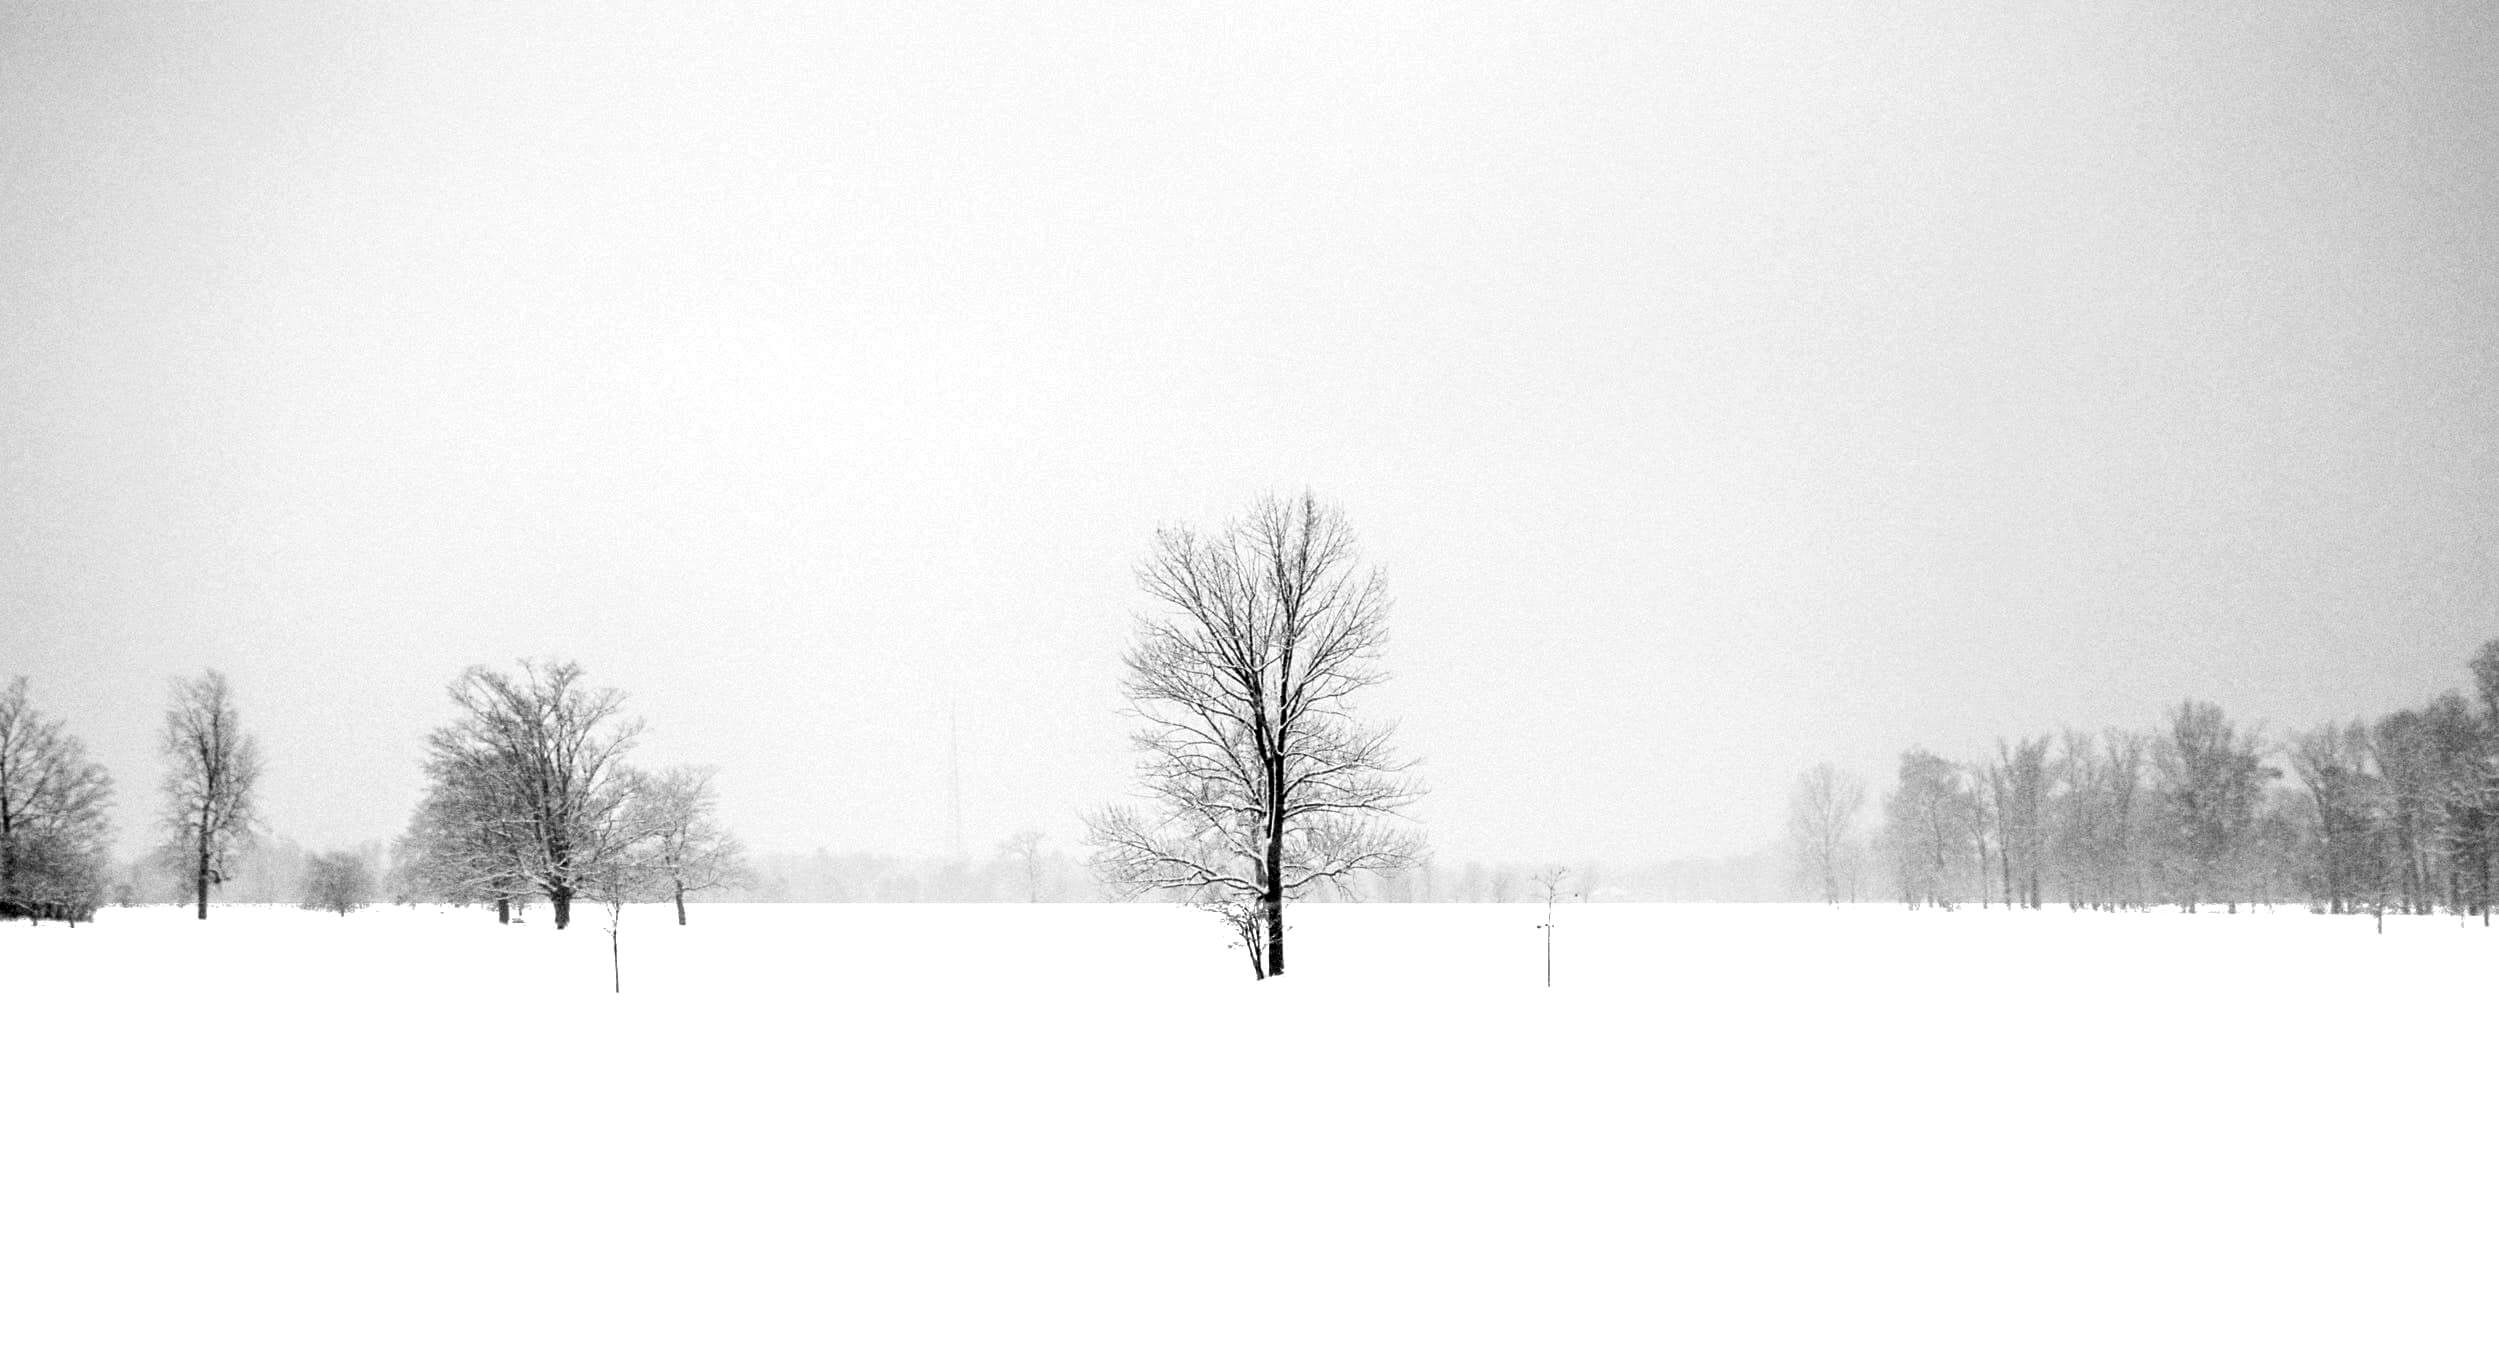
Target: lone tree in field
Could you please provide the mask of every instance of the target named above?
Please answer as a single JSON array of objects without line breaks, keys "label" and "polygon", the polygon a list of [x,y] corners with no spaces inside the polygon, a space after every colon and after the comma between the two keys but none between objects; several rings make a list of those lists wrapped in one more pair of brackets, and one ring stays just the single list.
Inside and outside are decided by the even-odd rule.
[{"label": "lone tree in field", "polygon": [[[586,829],[587,841],[579,845],[577,893],[596,899],[606,910],[605,930],[610,939],[613,992],[621,993],[620,939],[623,908],[663,892],[670,883],[657,862],[663,809],[652,776],[630,768],[618,768],[613,780],[623,794],[611,817],[597,821]],[[679,900],[680,920],[683,924],[683,905]]]},{"label": "lone tree in field", "polygon": [[63,733],[60,722],[46,719],[30,704],[26,678],[18,677],[0,690],[0,918],[61,919],[74,923],[91,917],[102,896],[109,827],[106,812],[111,793],[110,779],[101,766],[88,761],[79,742]]},{"label": "lone tree in field", "polygon": [[642,726],[622,717],[623,693],[585,685],[577,663],[522,664],[517,677],[476,666],[462,673],[449,690],[458,717],[427,737],[428,787],[412,832],[424,828],[437,842],[426,850],[444,881],[501,901],[518,892],[548,899],[559,930],[569,926],[572,902],[633,839],[627,836],[637,784],[623,762]]},{"label": "lone tree in field", "polygon": [[1569,869],[1559,864],[1550,864],[1530,876],[1531,883],[1542,895],[1547,908],[1547,916],[1541,927],[1546,939],[1545,968],[1545,984],[1550,989],[1552,982],[1552,949],[1556,902],[1563,896],[1572,876]]},{"label": "lone tree in field", "polygon": [[740,842],[717,822],[712,768],[676,767],[643,779],[633,822],[649,841],[641,853],[650,886],[673,897],[680,927],[686,925],[685,895],[746,884],[752,880]]},{"label": "lone tree in field", "polygon": [[225,879],[232,854],[250,841],[256,818],[255,798],[261,767],[256,741],[242,730],[226,677],[210,669],[197,678],[175,680],[160,746],[169,765],[163,789],[167,801],[163,822],[167,858],[191,877],[199,920],[207,918],[209,889]]},{"label": "lone tree in field", "polygon": [[1268,495],[1215,535],[1166,526],[1136,576],[1155,608],[1141,619],[1123,665],[1147,808],[1105,807],[1086,818],[1098,875],[1124,895],[1172,894],[1221,914],[1240,936],[1261,979],[1284,971],[1284,902],[1323,880],[1349,893],[1356,873],[1401,870],[1422,850],[1418,833],[1388,823],[1420,793],[1405,775],[1412,763],[1393,756],[1391,727],[1364,725],[1351,712],[1353,698],[1379,682],[1389,600],[1382,574],[1358,569],[1353,535],[1340,511],[1307,493],[1291,500]]},{"label": "lone tree in field", "polygon": [[365,856],[351,851],[314,854],[308,861],[299,898],[302,908],[328,911],[343,915],[371,903],[374,891],[373,877]]}]

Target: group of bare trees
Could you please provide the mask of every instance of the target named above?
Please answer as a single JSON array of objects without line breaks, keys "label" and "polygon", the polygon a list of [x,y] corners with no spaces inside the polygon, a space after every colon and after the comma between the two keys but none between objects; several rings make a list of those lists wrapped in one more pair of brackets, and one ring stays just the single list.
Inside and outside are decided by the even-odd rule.
[{"label": "group of bare trees", "polygon": [[2418,708],[2401,710],[2374,720],[2329,723],[2292,736],[2284,752],[2300,791],[2300,869],[2309,898],[2333,912],[2424,912],[2441,907],[2480,915],[2487,923],[2499,875],[2499,640],[2493,640],[2473,658],[2474,699],[2453,690]]},{"label": "group of bare trees", "polygon": [[462,673],[449,690],[456,717],[426,737],[426,790],[394,850],[393,887],[402,898],[496,906],[500,921],[510,923],[516,902],[547,901],[558,929],[568,928],[577,899],[606,905],[613,949],[625,903],[673,900],[681,926],[686,922],[685,896],[749,880],[742,845],[718,822],[712,770],[685,766],[647,773],[625,762],[642,732],[641,721],[625,716],[621,691],[588,685],[578,663],[523,663],[515,674],[477,666]]},{"label": "group of bare trees", "polygon": [[[1419,833],[1393,821],[1419,794],[1388,727],[1359,719],[1352,702],[1380,682],[1389,600],[1383,575],[1361,567],[1344,514],[1309,495],[1265,498],[1213,534],[1166,527],[1137,575],[1152,605],[1124,662],[1147,805],[1102,807],[1087,818],[1093,875],[1122,895],[1164,895],[1216,911],[1233,930],[1260,979],[1284,970],[1284,902],[1317,890],[1350,897],[1365,883],[1406,876],[1424,850]],[[543,899],[563,930],[581,898],[608,906],[611,943],[625,902],[669,898],[683,925],[687,895],[752,881],[740,844],[718,822],[710,769],[639,770],[627,762],[642,729],[615,688],[590,686],[577,663],[551,662],[465,670],[449,688],[454,717],[426,737],[423,794],[393,850],[387,891],[399,899],[494,905],[506,924],[519,904]],[[55,725],[31,710],[22,678],[0,700],[0,909],[21,914],[64,904],[91,913],[102,891],[110,782]],[[261,758],[223,675],[177,683],[164,730],[165,861],[178,861],[201,916],[255,833]],[[300,881],[323,907],[347,911],[376,893],[363,858],[344,853],[310,858]],[[1025,832],[1000,847],[1028,899],[1040,900],[1053,867],[1038,833]]]},{"label": "group of bare trees", "polygon": [[2281,866],[2289,815],[2260,733],[2235,724],[2214,704],[2190,701],[2172,709],[2162,730],[2150,734],[2119,730],[2000,741],[1992,758],[1959,764],[1917,747],[1902,756],[1875,841],[1901,899],[1913,906],[1949,907],[1970,901],[2038,908],[2054,893],[2071,905],[2133,909],[2160,901],[2188,908],[2272,901],[2297,892]]},{"label": "group of bare trees", "polygon": [[[578,664],[524,664],[516,675],[473,667],[452,684],[456,718],[427,738],[425,794],[395,852],[388,881],[400,897],[496,904],[508,923],[514,901],[537,897],[552,904],[558,928],[568,926],[575,898],[588,896],[613,906],[646,899],[673,901],[682,925],[687,896],[742,883],[749,877],[740,843],[719,824],[711,769],[683,767],[647,774],[624,764],[641,726],[622,717],[622,694],[584,684]],[[0,689],[0,917],[84,920],[107,894],[112,782],[75,740],[31,704],[26,678]],[[257,805],[264,763],[225,675],[211,670],[173,683],[159,741],[164,768],[159,840],[146,863],[174,874],[204,920],[214,890],[226,884],[263,835]],[[295,891],[305,904],[345,912],[381,892],[366,854],[335,851],[302,858]]]},{"label": "group of bare trees", "polygon": [[[102,766],[87,760],[79,742],[32,706],[27,679],[18,676],[0,694],[0,917],[81,921],[90,918],[107,891],[112,783]],[[205,919],[210,889],[225,880],[234,853],[248,845],[256,830],[255,802],[261,767],[256,741],[243,729],[227,679],[212,669],[195,678],[174,680],[159,742],[165,765],[157,861],[178,869]]]},{"label": "group of bare trees", "polygon": [[1956,763],[1917,747],[1903,754],[1871,839],[1859,839],[1853,823],[1863,790],[1826,765],[1800,778],[1791,800],[1791,837],[1803,865],[1830,899],[1852,851],[1878,855],[1899,898],[1915,907],[1999,903],[2037,908],[2053,897],[2079,907],[2122,909],[2170,903],[2188,909],[2304,901],[2326,912],[2489,912],[2499,874],[2499,641],[2492,641],[2471,662],[2474,696],[2451,690],[2425,705],[2377,718],[2329,723],[2273,741],[2207,702],[2182,702],[2152,733],[2117,729],[2000,741],[1992,758]]}]

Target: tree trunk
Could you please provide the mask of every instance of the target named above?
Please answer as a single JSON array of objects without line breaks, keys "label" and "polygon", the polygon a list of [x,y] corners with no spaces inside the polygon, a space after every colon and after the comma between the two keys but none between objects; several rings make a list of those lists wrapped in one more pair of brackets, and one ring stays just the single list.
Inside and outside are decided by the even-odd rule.
[{"label": "tree trunk", "polygon": [[552,905],[555,919],[555,926],[559,931],[567,928],[569,924],[572,894],[569,888],[558,888],[550,893],[549,897]]},{"label": "tree trunk", "polygon": [[677,920],[680,926],[686,926],[687,920],[683,891],[680,886],[675,893],[675,904],[677,912]]},{"label": "tree trunk", "polygon": [[508,925],[511,921],[511,907],[510,896],[497,896],[495,902],[499,924]]},{"label": "tree trunk", "polygon": [[1283,897],[1284,767],[1281,756],[1270,756],[1266,762],[1267,793],[1271,804],[1266,816],[1265,892],[1261,899],[1267,939],[1267,976],[1271,978],[1283,974],[1284,964],[1282,901]]},{"label": "tree trunk", "polygon": [[620,934],[611,928],[611,955],[613,992],[621,994]]},{"label": "tree trunk", "polygon": [[204,838],[199,853],[195,879],[197,918],[203,922],[208,916],[208,890],[210,883],[209,858]]},{"label": "tree trunk", "polygon": [[1262,898],[1262,915],[1265,925],[1267,977],[1279,976],[1284,971],[1283,924],[1281,894],[1271,894]]}]

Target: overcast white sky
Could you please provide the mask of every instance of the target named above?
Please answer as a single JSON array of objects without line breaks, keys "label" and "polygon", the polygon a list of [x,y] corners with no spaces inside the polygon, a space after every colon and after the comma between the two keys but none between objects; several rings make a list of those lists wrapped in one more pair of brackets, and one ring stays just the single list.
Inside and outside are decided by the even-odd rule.
[{"label": "overcast white sky", "polygon": [[967,840],[976,852],[1027,823],[1074,843],[1076,811],[1127,789],[1116,661],[1137,601],[1129,573],[1158,521],[1218,519],[1263,490],[1310,486],[1342,504],[1396,591],[1391,686],[1378,695],[1434,790],[1419,811],[1443,855],[1634,858],[1743,850],[1774,836],[1792,774],[1828,757],[1880,780],[1909,743],[1972,756],[2001,733],[2152,720],[2189,694],[2279,727],[2413,702],[2453,684],[2499,612],[2499,45],[2487,5],[1741,5],[1203,5],[590,9],[25,5],[0,8],[0,676],[20,673],[114,771],[127,844],[152,817],[166,679],[223,667],[267,749],[269,822],[316,846],[394,835],[417,796],[419,741],[463,665],[574,656],[649,717],[648,760],[718,763],[729,818],[761,848],[942,849],[947,706],[960,708]]}]

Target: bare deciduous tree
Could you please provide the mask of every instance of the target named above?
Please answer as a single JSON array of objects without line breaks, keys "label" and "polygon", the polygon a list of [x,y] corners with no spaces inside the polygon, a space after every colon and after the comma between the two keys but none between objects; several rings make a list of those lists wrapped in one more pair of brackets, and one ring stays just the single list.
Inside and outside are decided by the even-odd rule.
[{"label": "bare deciduous tree", "polygon": [[1918,746],[1901,756],[1896,787],[1886,799],[1884,838],[1892,852],[1903,901],[1913,909],[1925,904],[1951,909],[1958,899],[1954,885],[1960,850],[1968,845],[1968,822],[1963,813],[1968,801],[1960,767]]},{"label": "bare deciduous tree", "polygon": [[60,721],[46,719],[30,704],[27,679],[18,676],[0,691],[0,917],[55,918],[75,922],[90,917],[102,897],[109,827],[110,779],[101,766],[87,760],[80,742],[64,733]]},{"label": "bare deciduous tree", "polygon": [[1992,780],[1988,764],[1980,761],[1960,765],[1963,777],[1960,787],[1959,814],[1975,851],[1976,863],[1976,887],[1982,907],[1990,906],[1989,855],[1991,832],[1997,836],[1997,846],[2001,847],[2001,808],[1997,798],[2000,793],[1999,785]]},{"label": "bare deciduous tree", "polygon": [[747,883],[752,879],[741,843],[716,821],[717,796],[712,787],[715,768],[677,766],[645,779],[635,820],[650,839],[646,855],[656,887],[673,898],[680,927],[686,925],[685,895]]},{"label": "bare deciduous tree", "polygon": [[523,885],[550,901],[558,930],[569,926],[572,901],[603,869],[602,860],[629,841],[621,837],[636,784],[622,762],[641,730],[641,722],[622,717],[624,695],[615,689],[588,687],[574,662],[523,663],[517,677],[476,666],[461,674],[450,690],[459,717],[428,736],[429,801],[452,831],[447,861],[467,883],[502,894],[506,886]]},{"label": "bare deciduous tree", "polygon": [[1859,778],[1825,761],[1799,776],[1790,793],[1789,828],[1803,873],[1820,882],[1827,904],[1840,902],[1845,863],[1853,847],[1855,822],[1866,798],[1864,784]]},{"label": "bare deciduous tree", "polygon": [[1998,740],[1998,757],[1989,774],[1999,821],[1999,855],[2005,903],[2038,909],[2044,904],[2044,871],[2050,848],[2048,815],[2053,789],[2052,741],[2047,735],[2011,742]]},{"label": "bare deciduous tree", "polygon": [[426,766],[428,785],[406,831],[394,844],[392,876],[397,894],[411,900],[435,900],[455,904],[493,903],[501,923],[512,923],[514,902],[532,893],[534,885],[526,875],[519,847],[518,822],[499,810],[504,788],[488,779],[483,752],[466,750],[453,754],[431,753]]},{"label": "bare deciduous tree", "polygon": [[303,908],[331,911],[342,915],[371,903],[374,879],[365,857],[353,852],[332,852],[313,855],[307,862],[299,900]]},{"label": "bare deciduous tree", "polygon": [[2146,802],[2140,797],[2151,739],[2139,731],[2110,728],[2097,738],[2079,730],[2067,732],[2062,770],[2066,791],[2061,842],[2073,884],[2067,893],[2108,909],[2143,908],[2146,898],[2143,856]]},{"label": "bare deciduous tree", "polygon": [[1016,863],[1024,879],[1029,902],[1039,902],[1043,868],[1042,845],[1047,836],[1039,830],[1025,829],[1011,836],[1000,844],[1000,855]]},{"label": "bare deciduous tree", "polygon": [[2369,734],[2367,725],[2357,720],[2344,724],[2328,723],[2293,737],[2285,751],[2290,768],[2309,793],[2317,836],[2317,872],[2328,912],[2347,913],[2356,897],[2377,879],[2372,871],[2377,780],[2369,770]]},{"label": "bare deciduous tree", "polygon": [[621,922],[625,906],[667,891],[675,883],[661,865],[659,851],[662,824],[683,809],[672,799],[657,797],[651,776],[619,765],[611,778],[621,795],[603,816],[585,824],[576,845],[579,893],[597,900],[605,910],[604,928],[611,941],[612,991],[621,993]]},{"label": "bare deciduous tree", "polygon": [[169,766],[163,787],[166,803],[163,821],[166,854],[184,868],[195,892],[198,919],[207,918],[209,889],[226,878],[232,853],[255,834],[256,790],[262,767],[255,739],[242,730],[227,678],[211,669],[197,678],[175,680],[160,746]]},{"label": "bare deciduous tree", "polygon": [[1379,666],[1389,602],[1383,576],[1358,569],[1353,536],[1341,512],[1307,494],[1295,499],[1268,497],[1214,536],[1167,526],[1136,576],[1158,610],[1138,621],[1136,639],[1125,658],[1125,687],[1149,808],[1106,807],[1087,817],[1098,875],[1121,894],[1169,893],[1223,914],[1251,951],[1253,968],[1262,979],[1284,970],[1284,903],[1319,881],[1349,891],[1355,874],[1403,868],[1421,851],[1420,836],[1387,822],[1419,794],[1391,747],[1391,729],[1363,724],[1352,715],[1351,701],[1384,678]]},{"label": "bare deciduous tree", "polygon": [[2259,735],[2234,727],[2217,705],[2189,700],[2172,710],[2168,726],[2153,749],[2178,901],[2192,914],[2200,902],[2219,896],[2233,914],[2244,893],[2239,864],[2256,821],[2264,784],[2279,773],[2261,763]]},{"label": "bare deciduous tree", "polygon": [[1552,983],[1553,948],[1553,933],[1555,925],[1555,907],[1570,882],[1572,874],[1568,868],[1559,864],[1549,864],[1530,875],[1530,882],[1543,896],[1547,909],[1547,917],[1541,926],[1546,940],[1545,983],[1549,989]]}]

